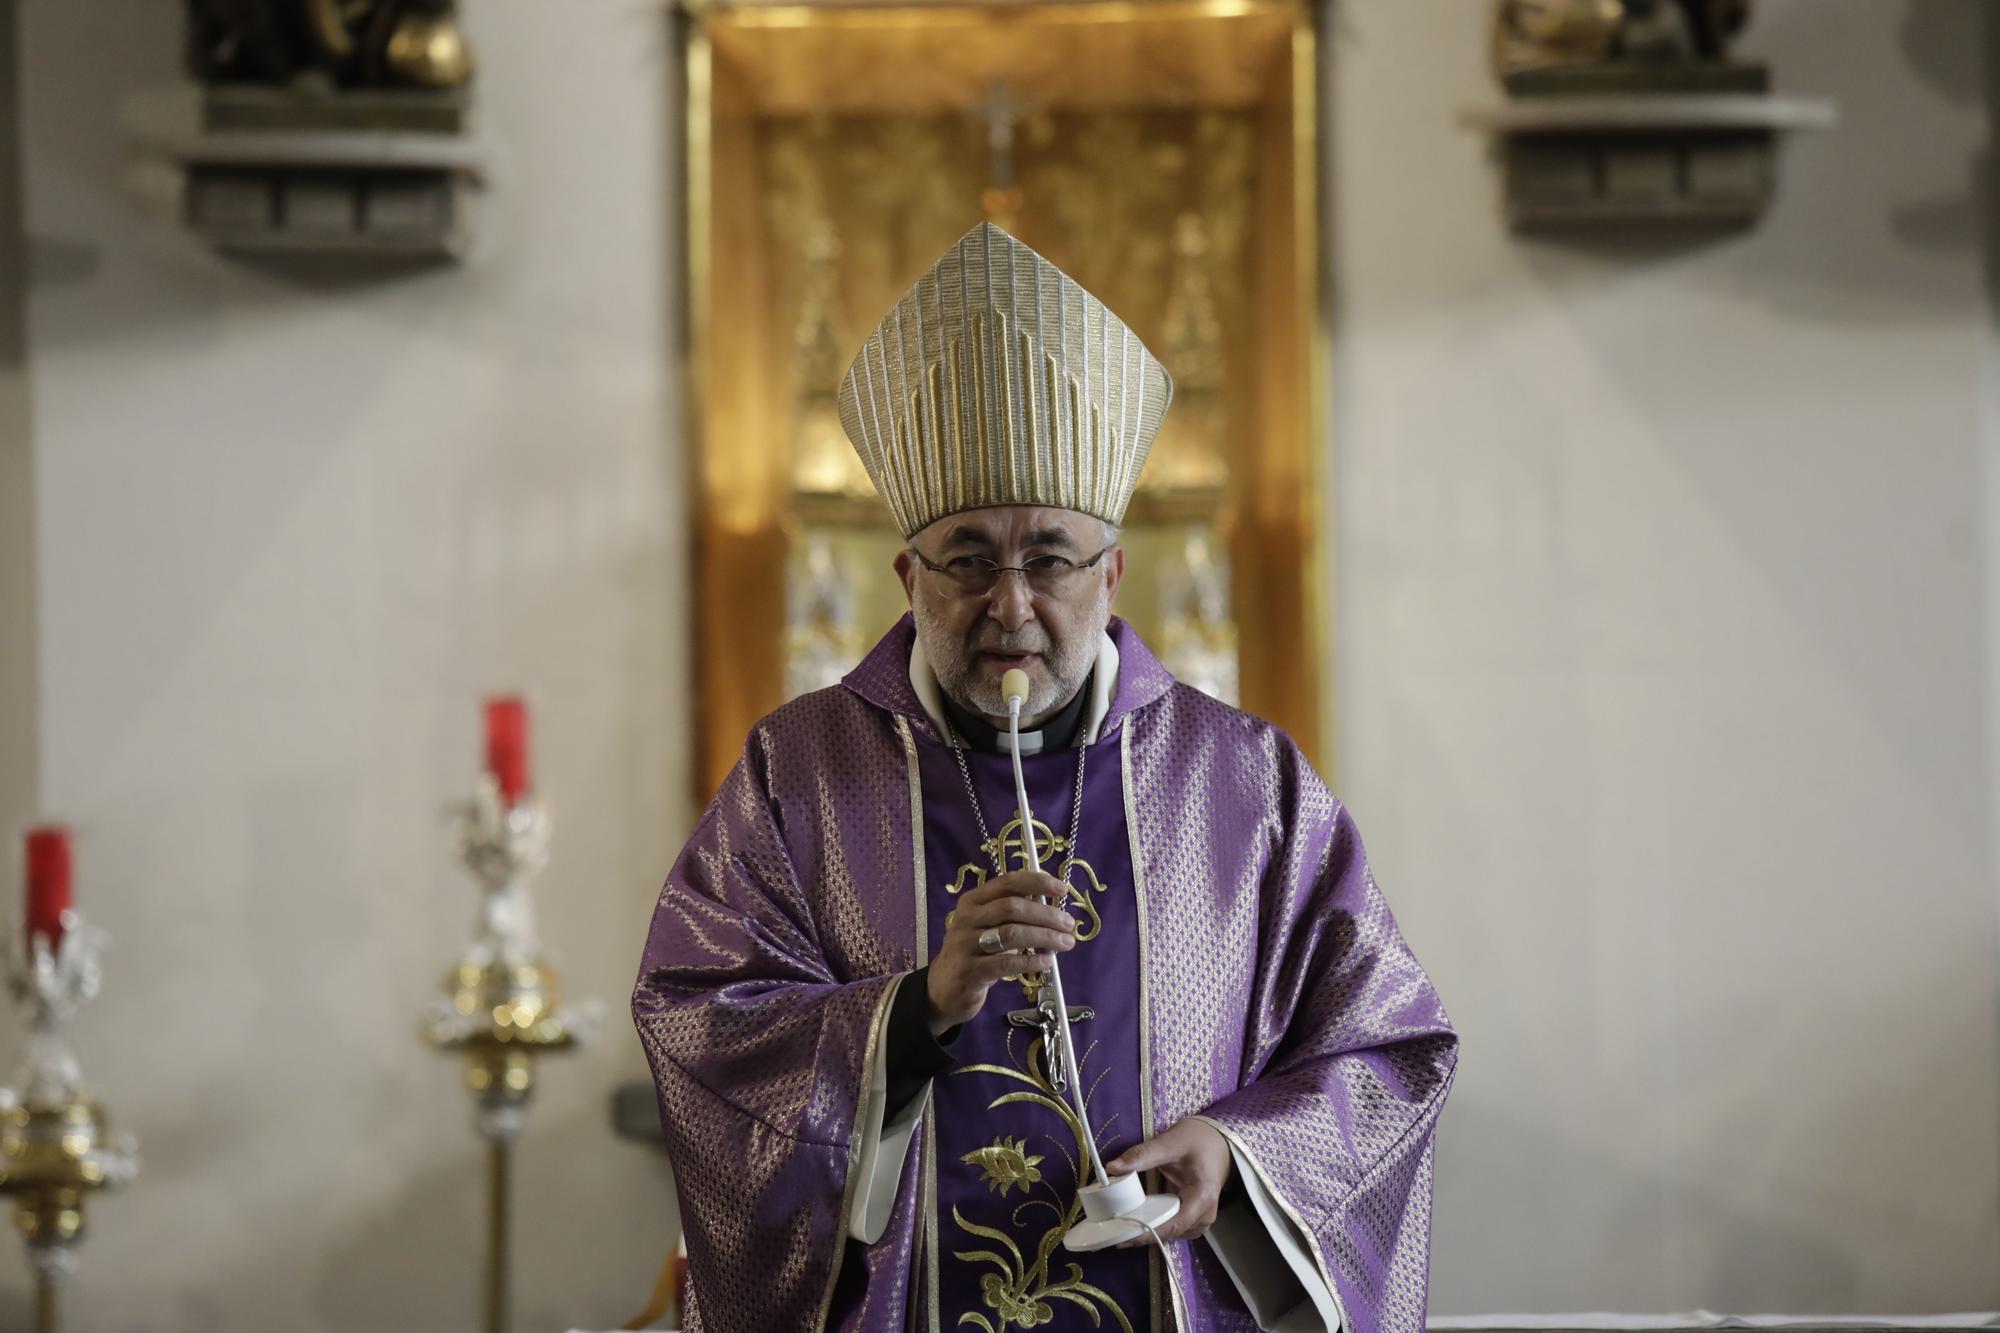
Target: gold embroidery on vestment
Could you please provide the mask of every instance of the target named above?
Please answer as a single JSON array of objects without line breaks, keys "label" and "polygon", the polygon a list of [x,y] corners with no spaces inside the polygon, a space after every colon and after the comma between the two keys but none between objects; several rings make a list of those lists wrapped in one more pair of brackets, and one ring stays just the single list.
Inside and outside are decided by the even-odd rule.
[{"label": "gold embroidery on vestment", "polygon": [[[960,1162],[980,1168],[988,1189],[1004,1198],[1015,1187],[1028,1197],[1013,1209],[1009,1219],[1016,1234],[967,1219],[955,1206],[951,1215],[969,1247],[951,1252],[958,1260],[992,1267],[979,1281],[983,1309],[961,1313],[957,1325],[995,1333],[1050,1324],[1055,1317],[1055,1301],[1082,1307],[1098,1327],[1107,1312],[1124,1333],[1133,1333],[1133,1323],[1108,1292],[1084,1280],[1082,1265],[1068,1261],[1053,1274],[1051,1260],[1068,1230],[1084,1217],[1081,1200],[1073,1195],[1065,1203],[1062,1187],[1037,1169],[1046,1157],[1027,1154],[1027,1140],[1001,1138],[960,1158]],[[989,1111],[1007,1105],[1029,1105],[1052,1114],[1067,1133],[1067,1141],[1050,1133],[1043,1137],[1070,1167],[1072,1183],[1084,1183],[1089,1159],[1081,1124],[1069,1103],[1055,1091],[1049,1075],[1044,1039],[1037,1034],[1017,1057],[1012,1030],[1006,1036],[1007,1064],[969,1064],[951,1070],[951,1077],[999,1077],[1014,1085],[987,1103]],[[1070,860],[1065,869],[1080,873],[1085,887],[1065,879],[1069,910],[1078,915],[1078,947],[1101,934],[1102,920],[1092,896],[1105,894],[1107,888],[1087,861]],[[1031,868],[1018,818],[979,847],[990,862],[1014,869]],[[1072,843],[1037,820],[1034,833],[1047,865],[1070,853]],[[967,863],[944,889],[953,896],[985,884],[992,874],[977,863]],[[1011,975],[1030,1004],[1037,1003],[1044,982],[1040,972]],[[1101,1148],[1109,1138],[1117,1116],[1093,1126]],[[1078,1052],[1078,1071],[1085,1071],[1098,1046],[1093,1042]],[[1087,1082],[1084,1102],[1089,1106],[1108,1068]],[[1033,1231],[1038,1210],[1051,1223],[1037,1235]]]}]

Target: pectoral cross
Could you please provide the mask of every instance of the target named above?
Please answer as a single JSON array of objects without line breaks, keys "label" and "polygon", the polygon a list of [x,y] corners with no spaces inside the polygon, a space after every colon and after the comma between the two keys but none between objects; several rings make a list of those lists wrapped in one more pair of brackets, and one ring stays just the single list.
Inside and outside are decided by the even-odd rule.
[{"label": "pectoral cross", "polygon": [[[1054,995],[1043,996],[1036,1007],[1007,1013],[1007,1021],[1013,1027],[1039,1030],[1043,1041],[1044,1057],[1052,1090],[1059,1095],[1065,1092],[1067,1084],[1066,1063],[1062,1056],[1061,1042],[1063,1019],[1056,1006]],[[1068,1021],[1073,1024],[1094,1019],[1094,1011],[1087,1006],[1073,1005],[1067,1008]]]}]

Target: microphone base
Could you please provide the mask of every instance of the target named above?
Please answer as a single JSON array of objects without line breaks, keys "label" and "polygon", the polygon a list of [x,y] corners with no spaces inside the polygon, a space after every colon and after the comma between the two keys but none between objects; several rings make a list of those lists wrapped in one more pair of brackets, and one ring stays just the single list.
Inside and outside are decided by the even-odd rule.
[{"label": "microphone base", "polygon": [[1176,1216],[1179,1210],[1179,1198],[1169,1194],[1146,1195],[1142,1202],[1121,1216],[1081,1221],[1066,1233],[1063,1246],[1071,1252],[1093,1252],[1149,1236],[1147,1226],[1157,1229]]}]

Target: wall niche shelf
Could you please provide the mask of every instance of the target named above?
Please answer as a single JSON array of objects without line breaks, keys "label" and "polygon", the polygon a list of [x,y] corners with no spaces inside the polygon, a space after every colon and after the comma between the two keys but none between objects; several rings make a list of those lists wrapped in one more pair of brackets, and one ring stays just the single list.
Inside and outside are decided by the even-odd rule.
[{"label": "wall niche shelf", "polygon": [[1463,110],[1460,123],[1491,136],[1502,159],[1505,215],[1512,229],[1523,232],[1597,230],[1643,226],[1715,230],[1750,226],[1767,210],[1776,192],[1778,147],[1786,133],[1831,129],[1838,117],[1829,99],[1754,93],[1658,93],[1514,95],[1500,105]]},{"label": "wall niche shelf", "polygon": [[315,99],[293,126],[280,114],[250,125],[219,116],[198,87],[162,89],[133,98],[122,111],[128,138],[142,156],[167,165],[178,180],[177,208],[184,226],[217,249],[240,255],[314,256],[334,259],[411,261],[463,259],[473,240],[474,199],[491,177],[492,149],[477,135],[446,129],[402,128],[381,124],[377,97],[347,109],[338,97]]}]

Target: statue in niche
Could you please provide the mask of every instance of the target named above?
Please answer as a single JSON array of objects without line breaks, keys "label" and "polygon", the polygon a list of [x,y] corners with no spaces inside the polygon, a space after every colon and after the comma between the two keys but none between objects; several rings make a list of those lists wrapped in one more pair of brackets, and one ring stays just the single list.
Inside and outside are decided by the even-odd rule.
[{"label": "statue in niche", "polygon": [[1623,0],[1624,16],[1616,37],[1615,54],[1626,59],[1681,60],[1721,60],[1727,58],[1727,46],[1748,20],[1748,0]]},{"label": "statue in niche", "polygon": [[824,531],[808,531],[793,550],[786,582],[786,619],[785,688],[788,699],[838,683],[846,676],[865,646],[857,616],[857,603],[849,573],[839,566],[830,537]]},{"label": "statue in niche", "polygon": [[802,248],[804,273],[798,317],[793,330],[792,350],[797,384],[793,406],[793,482],[796,495],[809,499],[860,500],[869,505],[868,518],[873,519],[874,489],[858,456],[850,446],[840,423],[836,387],[844,368],[844,345],[835,328],[840,240],[831,220],[821,216],[808,223]]},{"label": "statue in niche", "polygon": [[362,89],[454,90],[468,85],[473,73],[472,59],[456,18],[455,0],[189,0],[189,60],[194,75],[206,85],[288,88],[316,92]]},{"label": "statue in niche", "polygon": [[1183,530],[1180,550],[1169,556],[1162,573],[1160,658],[1179,680],[1233,706],[1239,701],[1239,663],[1237,631],[1229,608],[1229,558],[1213,549],[1209,528],[1192,524]]},{"label": "statue in niche", "polygon": [[1718,92],[1768,92],[1768,75],[1763,66],[1733,61],[1728,48],[1749,20],[1750,0],[1498,0],[1494,30],[1494,63],[1506,86],[1513,93]]}]

